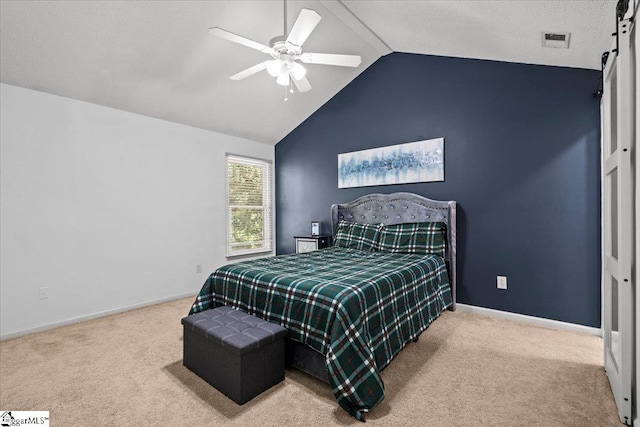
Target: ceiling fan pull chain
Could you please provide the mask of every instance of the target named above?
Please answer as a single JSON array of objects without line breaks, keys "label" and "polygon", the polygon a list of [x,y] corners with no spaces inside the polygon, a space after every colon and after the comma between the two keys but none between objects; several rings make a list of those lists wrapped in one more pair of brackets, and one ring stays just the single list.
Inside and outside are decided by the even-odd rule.
[{"label": "ceiling fan pull chain", "polygon": [[287,102],[288,100],[288,90],[287,86],[284,86],[284,102]]}]

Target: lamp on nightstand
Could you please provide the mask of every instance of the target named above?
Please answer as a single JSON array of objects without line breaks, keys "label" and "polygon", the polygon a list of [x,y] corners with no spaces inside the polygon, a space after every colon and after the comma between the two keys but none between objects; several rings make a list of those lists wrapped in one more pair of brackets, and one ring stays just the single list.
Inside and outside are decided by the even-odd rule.
[{"label": "lamp on nightstand", "polygon": [[319,236],[320,234],[320,222],[316,221],[312,221],[314,222],[311,222],[311,235],[314,236]]}]

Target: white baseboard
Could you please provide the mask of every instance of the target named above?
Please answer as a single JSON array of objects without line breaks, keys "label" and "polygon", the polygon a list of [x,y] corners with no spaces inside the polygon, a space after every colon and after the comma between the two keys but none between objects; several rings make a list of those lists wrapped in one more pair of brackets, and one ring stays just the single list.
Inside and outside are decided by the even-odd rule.
[{"label": "white baseboard", "polygon": [[15,332],[0,335],[0,341],[15,338],[29,334],[48,330],[97,318],[119,313],[135,309],[171,301],[189,297],[191,296],[195,298],[198,293],[190,292],[184,294],[176,295],[159,299],[136,304],[81,316],[50,324],[34,328],[26,329]]},{"label": "white baseboard", "polygon": [[598,336],[602,336],[602,330],[598,328],[543,318],[496,310],[464,304],[456,303],[457,310],[474,313],[493,317],[522,322],[538,326],[562,330],[585,333]]},{"label": "white baseboard", "polygon": [[[593,335],[602,336],[602,332],[600,328],[596,328],[554,320],[508,312],[469,305],[466,304],[456,303],[456,308],[461,311],[474,313],[503,319],[512,320],[549,328],[585,333]],[[189,292],[191,293],[182,294],[118,308],[114,309],[77,317],[60,322],[0,335],[0,341],[15,338],[32,333],[39,332],[63,326],[81,322],[122,312],[170,301],[185,298],[191,296],[196,297],[197,293]],[[638,419],[634,420],[634,427],[640,427]]]}]

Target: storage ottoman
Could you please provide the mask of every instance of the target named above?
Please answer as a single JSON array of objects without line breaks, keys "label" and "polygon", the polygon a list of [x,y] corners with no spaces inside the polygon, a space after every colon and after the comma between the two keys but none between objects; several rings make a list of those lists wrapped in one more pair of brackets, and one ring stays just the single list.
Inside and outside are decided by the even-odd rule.
[{"label": "storage ottoman", "polygon": [[189,369],[237,403],[243,404],[284,379],[285,356],[284,351],[284,338],[288,332],[282,327],[228,307],[219,307],[188,316],[182,319],[184,330],[183,355],[183,364]]}]

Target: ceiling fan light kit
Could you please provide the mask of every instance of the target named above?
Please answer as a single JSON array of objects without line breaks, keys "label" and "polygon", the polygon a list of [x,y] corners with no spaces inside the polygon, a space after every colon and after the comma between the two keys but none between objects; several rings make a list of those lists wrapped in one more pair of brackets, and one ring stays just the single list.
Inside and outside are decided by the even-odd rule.
[{"label": "ceiling fan light kit", "polygon": [[284,65],[282,61],[278,60],[274,60],[269,62],[267,66],[267,72],[273,77],[277,77],[280,73],[282,71],[283,65]]},{"label": "ceiling fan light kit", "polygon": [[276,80],[277,84],[284,86],[288,86],[290,82],[290,79],[288,71],[284,70],[283,70],[278,75]]},{"label": "ceiling fan light kit", "polygon": [[[313,10],[307,9],[302,9],[288,36],[283,41],[283,37],[278,37],[272,40],[270,47],[214,26],[208,30],[211,34],[251,48],[272,56],[272,60],[265,61],[230,76],[231,80],[241,80],[266,69],[269,75],[276,78],[276,83],[283,86],[289,86],[293,82],[298,92],[306,92],[312,89],[306,77],[307,70],[298,60],[307,64],[316,64],[351,67],[356,67],[360,65],[362,58],[358,55],[328,54],[320,53],[303,53],[302,45],[321,20],[321,16]],[[289,91],[293,92],[292,86]]]},{"label": "ceiling fan light kit", "polygon": [[285,65],[293,77],[294,79],[299,80],[306,76],[306,71],[305,67],[300,64],[296,62],[292,62],[288,64]]}]

